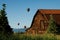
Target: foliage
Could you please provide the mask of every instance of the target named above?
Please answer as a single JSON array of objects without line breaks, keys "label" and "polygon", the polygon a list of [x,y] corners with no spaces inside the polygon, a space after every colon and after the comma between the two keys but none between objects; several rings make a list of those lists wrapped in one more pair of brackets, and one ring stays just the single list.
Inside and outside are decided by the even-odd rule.
[{"label": "foliage", "polygon": [[6,14],[5,7],[6,9],[6,4],[1,5],[3,6],[3,8],[0,12],[0,33],[9,34],[11,34],[13,32],[12,29],[11,27],[10,29],[10,26],[8,22],[8,20]]},{"label": "foliage", "polygon": [[48,31],[47,29],[48,33],[54,33],[55,35],[56,29],[57,27],[52,15],[50,15],[49,25],[48,26]]},{"label": "foliage", "polygon": [[20,40],[18,36],[12,35],[8,35],[0,34],[0,40]]},{"label": "foliage", "polygon": [[19,34],[15,34],[8,36],[4,36],[4,34],[0,34],[0,40],[57,40],[57,38],[56,38],[52,35],[41,35],[43,36],[39,35],[31,35],[21,34],[17,35]]},{"label": "foliage", "polygon": [[58,24],[55,25],[57,26],[56,30],[57,32],[55,33],[60,35],[60,25]]}]

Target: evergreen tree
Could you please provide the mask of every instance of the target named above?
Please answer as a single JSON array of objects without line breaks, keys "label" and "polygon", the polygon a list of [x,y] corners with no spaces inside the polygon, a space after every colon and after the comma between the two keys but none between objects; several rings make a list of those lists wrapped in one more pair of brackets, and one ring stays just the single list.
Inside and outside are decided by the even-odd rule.
[{"label": "evergreen tree", "polygon": [[8,21],[6,14],[5,8],[6,10],[6,4],[1,5],[3,6],[3,8],[0,12],[0,32],[5,34],[9,34],[13,33],[12,29],[9,24]]},{"label": "evergreen tree", "polygon": [[50,18],[48,28],[48,33],[54,33],[54,35],[56,31],[56,27],[57,27],[52,15],[50,15]]}]

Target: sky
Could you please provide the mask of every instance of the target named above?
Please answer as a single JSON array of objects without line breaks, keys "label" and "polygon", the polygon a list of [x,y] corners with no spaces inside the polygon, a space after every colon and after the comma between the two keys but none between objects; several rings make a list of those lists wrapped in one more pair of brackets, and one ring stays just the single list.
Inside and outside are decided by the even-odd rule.
[{"label": "sky", "polygon": [[[16,28],[14,29],[20,28],[24,28],[25,25],[28,29],[31,25],[32,21],[35,14],[38,9],[60,9],[60,0],[0,0],[0,9],[2,9],[2,4],[5,3],[6,5],[6,11],[9,23],[9,26],[10,24],[11,28]],[[30,11],[28,13],[27,8],[30,8]],[[19,23],[20,23],[20,25],[16,25]]]}]

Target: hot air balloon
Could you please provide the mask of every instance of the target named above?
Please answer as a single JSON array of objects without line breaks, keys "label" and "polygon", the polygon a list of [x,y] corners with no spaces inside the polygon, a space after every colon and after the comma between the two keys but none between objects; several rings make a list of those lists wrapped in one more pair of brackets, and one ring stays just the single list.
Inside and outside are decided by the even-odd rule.
[{"label": "hot air balloon", "polygon": [[1,5],[4,7],[6,7],[6,4]]},{"label": "hot air balloon", "polygon": [[30,8],[27,8],[27,12],[31,11],[30,10]]},{"label": "hot air balloon", "polygon": [[26,26],[23,27],[26,29]]},{"label": "hot air balloon", "polygon": [[19,22],[18,25],[20,24]]}]

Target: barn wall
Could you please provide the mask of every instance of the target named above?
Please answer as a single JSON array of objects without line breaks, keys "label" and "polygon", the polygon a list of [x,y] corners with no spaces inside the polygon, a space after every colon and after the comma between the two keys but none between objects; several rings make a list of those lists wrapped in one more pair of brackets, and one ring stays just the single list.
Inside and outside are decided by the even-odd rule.
[{"label": "barn wall", "polygon": [[[35,34],[40,32],[41,34],[40,30],[41,32],[41,28],[42,28],[41,25],[41,21],[44,20],[45,20],[43,16],[40,12],[38,12],[34,19],[33,25],[31,27],[27,32],[30,33],[34,33],[32,34],[36,33]],[[43,24],[42,26],[44,26]],[[44,29],[42,29],[42,30],[43,30]]]},{"label": "barn wall", "polygon": [[[40,34],[40,33],[44,33],[47,30],[48,27],[48,25],[50,23],[46,22],[46,17],[48,19],[48,21],[50,20],[50,13],[48,12],[48,13],[43,13],[44,11],[42,13],[38,10],[37,13],[35,14],[30,28],[27,30],[27,33],[30,33],[30,34]],[[53,17],[56,23],[60,25],[60,14],[57,14],[57,13],[53,14],[51,13],[53,15]],[[43,14],[45,14],[43,15]],[[45,15],[45,17],[44,16]],[[54,13],[54,12],[53,12]],[[49,13],[49,14],[48,13]]]}]

